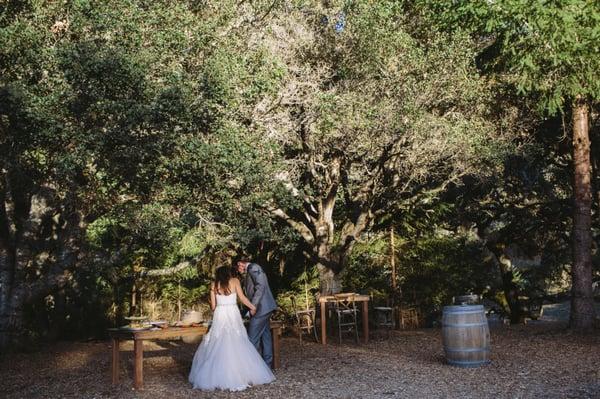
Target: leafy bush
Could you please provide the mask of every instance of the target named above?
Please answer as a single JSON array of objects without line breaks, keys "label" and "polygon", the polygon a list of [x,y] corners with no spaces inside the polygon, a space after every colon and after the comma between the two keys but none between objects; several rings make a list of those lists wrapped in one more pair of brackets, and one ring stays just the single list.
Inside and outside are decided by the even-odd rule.
[{"label": "leafy bush", "polygon": [[390,247],[387,235],[375,235],[356,246],[348,268],[344,274],[344,290],[373,295],[375,300],[381,300],[387,297],[396,297],[396,303],[416,305],[427,314],[436,314],[445,305],[451,304],[453,296],[469,293],[484,295],[492,295],[499,284],[497,271],[490,262],[486,260],[479,244],[457,234],[432,234],[410,240],[397,239],[398,243],[396,265],[399,291],[392,293],[391,284]]}]

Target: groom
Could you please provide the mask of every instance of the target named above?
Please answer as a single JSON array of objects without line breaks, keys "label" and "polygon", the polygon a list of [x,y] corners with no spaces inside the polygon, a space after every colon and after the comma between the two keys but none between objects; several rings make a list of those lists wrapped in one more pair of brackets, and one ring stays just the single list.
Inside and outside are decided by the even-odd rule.
[{"label": "groom", "polygon": [[237,261],[237,269],[240,274],[245,274],[244,283],[244,290],[247,297],[256,307],[256,311],[251,317],[248,328],[248,335],[249,339],[259,352],[262,343],[262,356],[267,365],[272,366],[273,357],[271,332],[270,325],[270,316],[277,307],[276,303],[268,283],[267,277],[260,265],[243,260]]}]

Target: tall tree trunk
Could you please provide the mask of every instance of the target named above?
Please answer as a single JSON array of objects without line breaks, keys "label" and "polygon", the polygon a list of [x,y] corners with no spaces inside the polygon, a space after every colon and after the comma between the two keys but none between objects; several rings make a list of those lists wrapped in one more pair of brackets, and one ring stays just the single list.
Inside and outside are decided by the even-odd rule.
[{"label": "tall tree trunk", "polygon": [[10,298],[11,284],[8,270],[7,270],[10,263],[9,256],[6,250],[0,247],[0,351],[7,346],[10,340],[9,334],[10,328]]},{"label": "tall tree trunk", "polygon": [[[307,259],[314,262],[319,272],[320,284],[320,293],[326,295],[339,293],[342,288],[340,272],[345,268],[354,244],[372,220],[373,216],[370,208],[360,206],[371,187],[371,183],[359,191],[357,200],[347,200],[354,204],[354,215],[343,226],[340,230],[336,245],[336,233],[333,215],[340,184],[340,173],[343,167],[341,156],[336,156],[331,160],[323,179],[327,184],[327,188],[321,197],[314,199],[304,197],[304,207],[303,218],[299,220],[292,217],[282,209],[271,205],[266,206],[268,211],[288,224],[303,238],[310,250],[305,253]],[[296,190],[290,190],[294,196]]]},{"label": "tall tree trunk", "polygon": [[9,302],[5,315],[0,315],[3,319],[3,324],[0,331],[0,354],[12,348],[20,349],[21,345],[22,336],[24,321],[24,315],[22,303],[15,298]]},{"label": "tall tree trunk", "polygon": [[[8,335],[9,315],[9,304],[11,296],[12,284],[12,280],[11,266],[13,263],[14,254],[8,242],[7,237],[0,236],[0,351],[8,344],[9,339]],[[0,208],[3,208],[4,202],[0,203]],[[3,226],[1,223],[0,228]]]},{"label": "tall tree trunk", "polygon": [[335,294],[341,292],[343,287],[342,283],[341,272],[346,269],[349,261],[349,257],[352,251],[353,244],[340,248],[336,248],[332,245],[326,244],[322,244],[318,250],[319,260],[316,265],[319,273],[320,285],[320,290],[321,294],[328,295]]},{"label": "tall tree trunk", "polygon": [[591,194],[589,120],[589,109],[584,100],[578,98],[575,102],[573,108],[573,151],[574,173],[574,203],[572,245],[573,254],[572,277],[572,293],[570,325],[572,329],[580,331],[592,328],[594,317],[594,308],[592,288],[592,266],[591,245],[592,241],[591,226]]},{"label": "tall tree trunk", "polygon": [[319,272],[320,288],[320,293],[323,295],[330,295],[338,293],[342,291],[342,285],[340,275],[321,263],[317,263],[317,268]]},{"label": "tall tree trunk", "polygon": [[520,291],[518,286],[514,282],[514,275],[511,260],[504,256],[502,247],[494,243],[488,243],[483,247],[486,254],[497,267],[502,283],[502,288],[508,308],[510,323],[513,324],[517,324],[523,322],[524,315],[523,306],[519,298]]},{"label": "tall tree trunk", "polygon": [[11,295],[3,302],[2,309],[0,309],[0,353],[4,352],[8,349],[13,348],[19,348],[22,341],[24,322],[24,293],[23,289],[12,287],[8,287],[7,291],[11,292]]},{"label": "tall tree trunk", "polygon": [[[503,289],[507,303],[510,312],[509,317],[511,324],[517,324],[523,322],[524,316],[523,307],[521,302],[519,296],[520,291],[518,287],[513,281],[514,276],[512,270],[508,270],[504,267],[502,267],[502,277]],[[502,265],[502,262],[499,263]]]},{"label": "tall tree trunk", "polygon": [[[83,224],[80,216],[72,207],[60,208],[56,207],[56,192],[48,187],[41,187],[32,195],[17,195],[16,190],[11,191],[10,196],[4,195],[0,209],[0,351],[23,341],[24,310],[27,305],[42,298],[57,289],[63,287],[70,280],[67,272],[76,264]],[[61,215],[58,222],[53,221],[54,215]],[[47,227],[52,223],[52,228]]]},{"label": "tall tree trunk", "polygon": [[339,274],[340,269],[339,264],[340,257],[333,253],[332,238],[329,233],[329,224],[325,223],[320,225],[321,228],[317,227],[317,231],[318,243],[313,251],[317,254],[317,269],[319,273],[320,287],[321,294],[328,295],[339,293],[342,289],[341,279]]},{"label": "tall tree trunk", "polygon": [[27,197],[16,195],[10,188],[8,174],[3,178],[0,199],[0,351],[4,351],[12,345],[16,343],[16,339],[21,335],[23,323],[23,306],[22,295],[23,291],[20,287],[19,280],[23,278],[24,274],[22,270],[26,266],[19,263],[29,257],[27,248],[19,249],[16,244],[23,241],[24,236],[19,229],[26,224],[22,214],[28,211],[29,207],[22,202],[17,202],[15,198],[22,199]]}]

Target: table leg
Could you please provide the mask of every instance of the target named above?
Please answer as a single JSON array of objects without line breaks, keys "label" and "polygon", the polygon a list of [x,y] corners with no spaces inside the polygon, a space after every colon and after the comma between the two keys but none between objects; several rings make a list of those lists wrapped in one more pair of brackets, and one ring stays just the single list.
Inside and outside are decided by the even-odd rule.
[{"label": "table leg", "polygon": [[368,314],[368,306],[369,302],[367,301],[363,301],[362,318],[363,327],[364,343],[368,345],[369,339],[369,322],[368,324],[369,319]]},{"label": "table leg", "polygon": [[112,348],[112,384],[117,384],[119,380],[120,358],[120,341],[116,338],[111,338]]},{"label": "table leg", "polygon": [[134,389],[142,389],[143,385],[143,340],[137,338],[134,342]]},{"label": "table leg", "polygon": [[271,334],[272,332],[273,352],[273,367],[272,367],[274,370],[279,368],[280,366],[280,328],[278,327],[273,329],[272,328]]},{"label": "table leg", "polygon": [[321,340],[323,345],[326,345],[327,341],[326,334],[327,336],[326,325],[326,316],[327,318],[326,311],[326,304],[325,302],[321,302],[320,306],[321,314]]}]

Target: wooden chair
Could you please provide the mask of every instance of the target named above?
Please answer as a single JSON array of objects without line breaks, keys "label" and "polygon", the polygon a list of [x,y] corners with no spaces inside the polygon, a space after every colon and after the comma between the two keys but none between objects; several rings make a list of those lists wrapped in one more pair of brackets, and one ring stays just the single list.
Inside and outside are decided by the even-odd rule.
[{"label": "wooden chair", "polygon": [[419,314],[417,308],[413,307],[407,308],[399,308],[398,314],[399,322],[400,329],[418,328],[420,324],[419,321]]},{"label": "wooden chair", "polygon": [[315,320],[316,314],[316,309],[305,309],[301,310],[297,308],[296,303],[295,297],[291,297],[292,306],[294,314],[294,318],[299,337],[300,342],[302,342],[303,333],[310,335],[311,331],[317,343],[319,341],[316,328],[316,324]]},{"label": "wooden chair", "polygon": [[354,331],[355,335],[355,339],[357,343],[359,339],[358,334],[358,322],[357,324],[358,316],[358,310],[354,299],[354,295],[336,295],[335,298],[333,310],[336,317],[339,340],[340,344],[342,341],[342,330],[347,328],[349,333],[350,332]]}]

